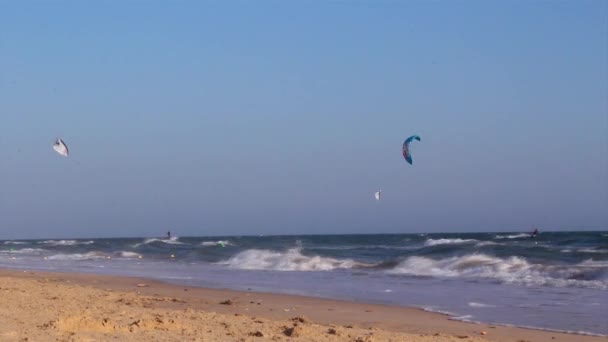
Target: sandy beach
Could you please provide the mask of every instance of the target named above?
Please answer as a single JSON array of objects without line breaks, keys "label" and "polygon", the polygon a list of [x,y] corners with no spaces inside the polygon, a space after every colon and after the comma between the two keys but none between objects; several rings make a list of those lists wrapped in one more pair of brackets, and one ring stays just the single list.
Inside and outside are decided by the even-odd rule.
[{"label": "sandy beach", "polygon": [[450,321],[446,316],[417,309],[339,301],[298,296],[187,287],[137,278],[82,274],[37,272],[12,270],[0,270],[0,291],[2,298],[0,309],[0,341],[265,341],[506,341],[606,341],[605,337],[583,336],[527,329]]}]

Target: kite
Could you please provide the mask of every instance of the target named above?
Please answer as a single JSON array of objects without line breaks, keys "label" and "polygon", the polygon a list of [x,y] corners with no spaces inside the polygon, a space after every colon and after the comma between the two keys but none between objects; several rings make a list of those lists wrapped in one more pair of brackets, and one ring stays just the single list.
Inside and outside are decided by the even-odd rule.
[{"label": "kite", "polygon": [[414,140],[421,141],[420,137],[416,135],[414,135],[408,138],[407,138],[403,144],[402,151],[403,156],[408,163],[412,165],[412,158],[409,147],[410,143]]}]

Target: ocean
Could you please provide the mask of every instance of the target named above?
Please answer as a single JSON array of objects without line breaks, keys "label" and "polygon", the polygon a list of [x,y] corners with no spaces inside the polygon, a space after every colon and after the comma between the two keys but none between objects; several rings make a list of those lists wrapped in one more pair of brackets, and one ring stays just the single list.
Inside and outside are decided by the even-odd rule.
[{"label": "ocean", "polygon": [[420,307],[426,310],[444,313],[457,320],[498,324],[591,334],[608,335],[608,232],[543,232],[533,239],[524,233],[464,233],[349,235],[254,236],[90,239],[82,240],[30,240],[0,241],[0,268],[108,274],[146,277],[184,285],[296,294],[373,303]]}]

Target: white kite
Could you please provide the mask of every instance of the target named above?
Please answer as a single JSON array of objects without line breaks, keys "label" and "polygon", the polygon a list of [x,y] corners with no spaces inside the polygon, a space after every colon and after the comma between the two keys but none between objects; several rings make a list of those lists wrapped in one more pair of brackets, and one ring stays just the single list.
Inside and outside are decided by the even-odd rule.
[{"label": "white kite", "polygon": [[63,141],[62,139],[58,138],[57,139],[53,145],[53,149],[59,154],[62,156],[66,157],[69,155],[69,151],[67,146]]},{"label": "white kite", "polygon": [[381,191],[376,191],[374,195],[376,200],[379,201],[381,198]]}]

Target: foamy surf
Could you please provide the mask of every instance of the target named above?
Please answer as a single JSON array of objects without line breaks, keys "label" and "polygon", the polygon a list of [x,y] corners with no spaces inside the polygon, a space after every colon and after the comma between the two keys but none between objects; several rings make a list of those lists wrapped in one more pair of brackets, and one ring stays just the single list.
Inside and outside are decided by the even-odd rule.
[{"label": "foamy surf", "polygon": [[142,256],[143,255],[135,252],[125,251],[121,251],[117,253],[116,256],[123,258],[141,258]]},{"label": "foamy surf", "polygon": [[292,271],[328,271],[338,269],[350,269],[359,266],[370,266],[350,259],[341,260],[327,257],[315,256],[306,256],[302,254],[300,248],[293,248],[283,252],[279,252],[267,250],[260,250],[254,249],[250,250],[246,250],[232,257],[223,263],[232,268],[240,269],[257,270]]},{"label": "foamy surf", "polygon": [[[601,289],[608,289],[608,283],[601,274],[608,272],[608,264],[591,260],[572,266],[563,267],[548,265],[531,264],[526,259],[519,257],[500,258],[484,254],[468,254],[468,255],[445,258],[436,260],[426,257],[416,256],[408,257],[393,268],[387,271],[390,274],[452,278],[464,278],[468,279],[479,278],[492,279],[507,283],[526,285],[544,285],[564,287],[583,287]],[[599,272],[592,268],[603,268]]]},{"label": "foamy surf", "polygon": [[43,244],[54,246],[65,246],[84,245],[89,245],[94,243],[94,241],[92,240],[85,241],[71,240],[46,240],[38,243]]},{"label": "foamy surf", "polygon": [[148,245],[157,243],[161,244],[178,245],[183,245],[186,243],[180,242],[178,237],[171,237],[170,239],[156,238],[149,238],[144,240],[143,242],[133,245],[134,248],[140,247],[144,245]]},{"label": "foamy surf", "polygon": [[497,235],[496,234],[495,239],[512,239],[525,238],[529,238],[530,236],[530,234],[522,233],[518,234],[504,235]]},{"label": "foamy surf", "polygon": [[466,304],[470,307],[475,308],[488,308],[497,307],[494,305],[488,304],[476,302],[469,302]]},{"label": "foamy surf", "polygon": [[89,252],[87,253],[61,254],[57,254],[46,257],[46,260],[63,261],[78,261],[89,260],[102,259],[106,259],[109,257],[105,253],[97,252]]},{"label": "foamy surf", "polygon": [[228,246],[233,246],[233,245],[230,241],[226,240],[219,240],[217,241],[204,241],[200,243],[200,246],[208,247],[217,246],[223,246],[221,247]]},{"label": "foamy surf", "polygon": [[427,239],[424,244],[424,246],[434,246],[438,245],[455,244],[464,244],[478,242],[478,240],[474,239],[459,239],[461,238],[447,239],[442,238],[440,239]]},{"label": "foamy surf", "polygon": [[41,255],[48,251],[44,250],[46,249],[34,248],[24,248],[20,249],[0,250],[1,255],[2,254],[9,255],[20,255],[29,256],[27,255],[34,256]]}]

